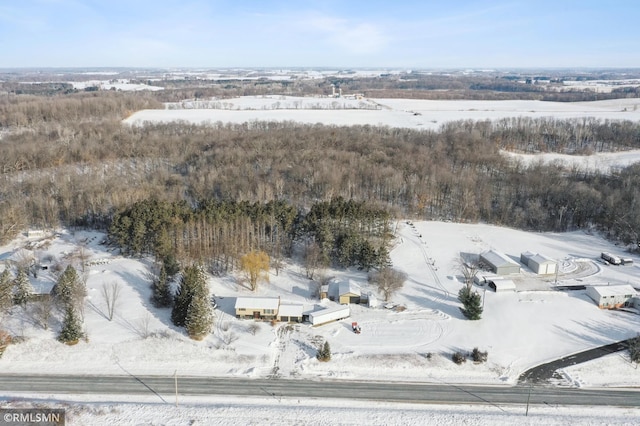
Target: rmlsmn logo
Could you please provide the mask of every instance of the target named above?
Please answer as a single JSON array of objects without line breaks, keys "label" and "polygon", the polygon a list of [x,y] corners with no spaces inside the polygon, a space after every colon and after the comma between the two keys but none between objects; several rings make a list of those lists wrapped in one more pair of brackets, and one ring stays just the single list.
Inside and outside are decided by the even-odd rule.
[{"label": "rmlsmn logo", "polygon": [[29,425],[46,426],[65,426],[65,411],[61,409],[0,409],[0,426],[16,426]]}]

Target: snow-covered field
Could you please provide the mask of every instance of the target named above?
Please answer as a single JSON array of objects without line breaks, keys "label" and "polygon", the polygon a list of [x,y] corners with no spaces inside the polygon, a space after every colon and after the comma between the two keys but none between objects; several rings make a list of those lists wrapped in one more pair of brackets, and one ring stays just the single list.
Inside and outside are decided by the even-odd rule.
[{"label": "snow-covered field", "polygon": [[[335,102],[340,106],[349,99],[322,97],[249,96],[237,98],[221,100],[227,107],[220,109],[181,109],[147,110],[138,111],[124,121],[130,124],[141,124],[145,122],[160,122],[183,121],[200,124],[231,123],[240,123],[260,121],[274,121],[279,122],[292,121],[310,124],[322,123],[328,125],[377,125],[393,127],[436,130],[444,123],[460,120],[495,120],[512,117],[526,117],[535,118],[550,117],[561,119],[589,117],[601,119],[640,121],[640,99],[623,99],[589,102],[583,102],[501,101],[381,99],[367,99],[359,101],[364,105],[375,104],[379,106],[380,110],[338,108],[331,110],[313,109],[312,105],[325,102]],[[273,107],[277,101],[278,107]]]},{"label": "snow-covered field", "polygon": [[[169,321],[169,309],[156,309],[149,303],[149,260],[124,258],[100,243],[105,235],[86,231],[62,231],[52,237],[23,237],[0,249],[0,260],[23,258],[31,253],[43,263],[68,262],[79,258],[78,246],[84,246],[88,291],[84,316],[88,340],[69,347],[54,340],[60,326],[59,319],[52,320],[48,331],[35,324],[30,311],[17,307],[0,322],[1,326],[24,341],[10,346],[0,360],[2,373],[123,374],[193,375],[306,379],[321,378],[513,385],[524,370],[552,359],[636,335],[640,327],[640,314],[600,310],[582,291],[564,292],[552,290],[556,277],[537,278],[525,266],[516,282],[520,291],[500,294],[480,288],[485,308],[482,321],[467,321],[459,311],[456,295],[462,284],[454,262],[460,252],[478,253],[491,248],[518,259],[522,251],[539,252],[560,261],[559,284],[637,284],[640,280],[639,257],[633,256],[635,266],[606,266],[596,260],[602,250],[624,254],[623,250],[596,236],[582,232],[562,233],[531,233],[488,225],[435,222],[397,222],[397,242],[391,253],[394,266],[409,274],[403,289],[392,297],[391,303],[405,310],[352,306],[352,318],[318,327],[236,320],[233,309],[236,296],[254,295],[232,277],[209,277],[210,292],[218,297],[214,332],[201,342],[192,341]],[[511,424],[516,417],[525,424],[633,424],[640,416],[639,409],[532,407],[529,417],[524,417],[524,407],[452,407],[377,403],[373,408],[365,403],[311,400],[281,401],[255,398],[186,398],[179,409],[154,401],[117,397],[48,396],[44,405],[65,406],[72,414],[73,424],[190,424],[271,424],[276,417],[283,424],[338,424],[361,424],[364,418],[375,424]],[[563,385],[587,387],[638,387],[640,372],[624,352],[563,370]],[[283,302],[311,304],[321,303],[311,297],[310,284],[300,266],[291,264],[277,276],[272,272],[269,283],[261,284],[255,296],[280,296]],[[104,284],[119,282],[123,289],[112,321],[108,320],[101,290]],[[489,352],[487,363],[455,365],[450,358],[454,350],[469,351],[475,347]],[[361,271],[326,270],[324,274],[357,281],[365,291],[372,290]],[[317,343],[326,339],[331,343],[332,361],[324,363],[315,360]],[[35,287],[47,289],[55,278],[45,271],[32,281]],[[0,395],[0,405],[21,406],[21,395]],[[357,335],[351,332],[351,321],[360,323],[363,332]],[[328,409],[338,417],[325,418],[317,414]]]}]

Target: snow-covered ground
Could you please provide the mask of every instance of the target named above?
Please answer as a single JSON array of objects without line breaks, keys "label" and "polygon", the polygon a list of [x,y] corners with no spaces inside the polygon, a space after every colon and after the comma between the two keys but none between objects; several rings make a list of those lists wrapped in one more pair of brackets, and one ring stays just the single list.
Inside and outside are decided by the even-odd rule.
[{"label": "snow-covered ground", "polygon": [[[521,292],[499,294],[481,288],[485,310],[481,321],[467,321],[459,312],[456,294],[462,284],[454,262],[460,252],[477,253],[492,248],[518,259],[522,251],[539,252],[560,261],[559,284],[639,284],[640,280],[639,257],[633,256],[634,266],[606,266],[596,260],[602,250],[623,254],[623,250],[599,237],[582,232],[560,233],[530,233],[491,225],[401,221],[397,223],[397,242],[391,253],[394,266],[409,275],[403,289],[392,297],[391,304],[405,310],[352,306],[352,318],[318,327],[236,320],[233,309],[236,296],[254,295],[232,277],[209,277],[210,291],[217,296],[216,323],[212,334],[201,342],[192,341],[170,322],[170,310],[154,308],[149,301],[149,260],[124,258],[102,244],[103,233],[62,231],[52,236],[21,237],[0,249],[0,260],[19,260],[33,254],[44,266],[85,258],[88,293],[84,315],[88,340],[69,347],[54,340],[61,324],[58,316],[46,331],[34,323],[34,316],[18,307],[0,320],[1,327],[22,338],[20,343],[9,346],[0,362],[2,373],[127,374],[192,375],[315,379],[319,378],[454,383],[513,384],[524,370],[555,358],[636,335],[640,327],[640,314],[601,310],[581,291],[564,292],[552,290],[556,276],[540,278],[524,267],[516,282]],[[141,397],[44,396],[0,394],[0,406],[17,407],[32,404],[67,408],[69,424],[272,424],[276,418],[280,424],[511,424],[516,421],[526,424],[637,424],[640,409],[550,407],[530,407],[529,417],[524,417],[525,406],[483,406],[457,407],[326,400],[279,400],[263,398],[181,398],[179,409],[167,395],[164,402]],[[640,372],[624,352],[562,370],[562,385],[588,387],[638,387]],[[255,296],[279,296],[285,301],[308,304],[321,303],[311,297],[310,284],[299,265],[290,264],[277,276],[272,272],[269,283],[261,284]],[[487,363],[455,365],[450,357],[455,350],[469,351],[475,347],[489,352]],[[116,281],[122,288],[114,319],[109,322],[101,288]],[[365,291],[372,290],[361,271],[327,270],[324,274],[356,280]],[[317,345],[326,338],[332,346],[332,361],[322,363],[315,359]],[[31,280],[35,287],[47,289],[55,278],[46,270]],[[360,323],[363,332],[357,335],[351,332],[351,321]]]},{"label": "snow-covered ground", "polygon": [[444,123],[460,120],[495,120],[512,117],[528,117],[533,118],[552,117],[558,119],[590,117],[601,119],[640,121],[640,99],[621,99],[591,102],[580,102],[504,101],[438,100],[388,99],[369,99],[358,101],[367,106],[372,103],[379,106],[381,110],[336,108],[332,110],[314,109],[309,105],[326,102],[335,102],[340,106],[350,98],[308,97],[303,98],[279,96],[277,100],[278,108],[272,108],[276,101],[273,97],[249,96],[237,98],[221,100],[227,107],[220,109],[212,109],[211,105],[204,109],[181,109],[147,110],[138,111],[124,121],[130,124],[141,124],[145,122],[160,122],[183,121],[200,124],[213,123],[240,123],[260,121],[292,121],[310,124],[322,123],[328,125],[379,125],[393,127],[436,130]]},{"label": "snow-covered ground", "polygon": [[133,91],[141,91],[146,90],[153,91],[164,90],[163,87],[153,86],[145,84],[133,83],[127,79],[114,79],[112,80],[98,80],[76,81],[69,82],[75,89],[82,90],[91,87],[96,87],[102,90]]},{"label": "snow-covered ground", "polygon": [[50,396],[41,399],[15,394],[5,400],[0,395],[0,407],[13,408],[60,408],[66,411],[66,426],[116,425],[120,426],[155,425],[200,425],[204,426],[219,425],[229,426],[262,425],[311,425],[315,426],[358,425],[385,425],[419,426],[430,425],[455,426],[463,424],[471,426],[490,425],[495,426],[519,424],[524,426],[553,425],[637,425],[640,418],[640,408],[592,407],[572,407],[552,405],[530,405],[527,409],[526,405],[446,405],[415,404],[342,400],[328,398],[318,399],[301,399],[240,397],[179,397],[177,408],[172,395],[163,395],[164,402],[157,397],[134,397],[118,395],[89,396],[83,395]]},{"label": "snow-covered ground", "polygon": [[[562,356],[634,336],[640,326],[640,316],[633,313],[599,310],[583,291],[562,292],[551,289],[556,277],[537,278],[527,269],[515,280],[521,292],[502,294],[479,288],[486,308],[481,322],[465,321],[458,308],[457,293],[462,284],[454,262],[460,252],[478,253],[492,247],[518,259],[522,251],[539,252],[560,261],[559,284],[638,284],[640,275],[638,265],[620,267],[606,266],[596,261],[601,251],[623,252],[600,237],[579,232],[559,234],[526,232],[493,226],[436,222],[398,223],[397,243],[391,254],[395,267],[409,274],[404,288],[390,301],[405,310],[352,306],[350,319],[317,327],[237,320],[233,309],[236,296],[280,296],[283,302],[319,304],[312,296],[311,285],[300,266],[290,265],[252,294],[233,277],[209,278],[210,291],[218,298],[215,330],[202,342],[193,341],[171,323],[169,309],[155,309],[150,303],[149,260],[120,257],[101,244],[104,235],[94,232],[63,232],[52,238],[22,238],[0,249],[0,260],[24,258],[31,252],[40,260],[67,262],[80,256],[76,247],[84,245],[88,291],[84,315],[88,340],[69,347],[54,340],[60,325],[59,317],[51,321],[49,331],[35,325],[33,312],[17,307],[2,319],[2,327],[24,340],[9,347],[0,361],[2,372],[106,373],[163,374],[176,370],[183,375],[384,380],[471,383],[513,384],[527,368]],[[640,383],[640,373],[624,354],[601,362],[616,363],[615,371],[604,384],[596,361],[591,368],[582,367],[574,380],[567,369],[568,381],[579,386],[634,386]],[[488,363],[455,365],[449,358],[456,350],[469,351],[476,347],[489,352]],[[113,320],[109,322],[101,288],[115,282],[120,283],[121,293]],[[365,292],[372,289],[361,271],[327,271],[327,275],[356,280]],[[330,342],[333,356],[330,363],[316,361],[316,346],[325,339]],[[37,288],[52,286],[55,277],[45,270],[32,282]],[[351,321],[357,321],[364,331],[358,335],[351,332]]]}]

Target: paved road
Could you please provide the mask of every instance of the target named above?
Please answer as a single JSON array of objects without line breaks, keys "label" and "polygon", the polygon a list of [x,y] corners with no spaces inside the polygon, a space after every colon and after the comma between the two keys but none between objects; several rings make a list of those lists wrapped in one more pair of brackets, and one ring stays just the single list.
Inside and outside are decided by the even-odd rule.
[{"label": "paved road", "polygon": [[575,354],[544,364],[537,366],[526,371],[519,376],[519,383],[523,384],[530,383],[546,383],[555,376],[557,370],[574,365],[586,362],[613,353],[622,351],[628,349],[630,340],[629,339],[589,350]]},{"label": "paved road", "polygon": [[[611,406],[640,407],[640,390],[606,390],[526,386],[480,386],[466,385],[331,381],[282,380],[189,377],[178,377],[178,394],[183,395],[232,395],[265,396],[276,398],[333,398],[379,400],[401,402],[452,404],[467,403],[489,404],[498,407],[505,404],[526,404],[528,399],[531,404]],[[175,389],[174,378],[170,376],[87,376],[1,375],[0,380],[0,395],[4,392],[16,392],[56,394],[62,393],[85,394],[137,394],[156,395],[160,401],[173,402]]]}]

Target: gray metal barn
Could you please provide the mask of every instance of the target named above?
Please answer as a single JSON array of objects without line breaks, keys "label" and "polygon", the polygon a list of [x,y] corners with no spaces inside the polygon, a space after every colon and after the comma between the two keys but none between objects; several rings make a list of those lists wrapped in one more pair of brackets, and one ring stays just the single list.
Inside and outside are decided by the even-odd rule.
[{"label": "gray metal barn", "polygon": [[529,252],[525,252],[521,254],[520,261],[527,266],[534,272],[541,275],[554,274],[556,273],[557,266],[557,262],[543,255]]},{"label": "gray metal barn", "polygon": [[493,272],[498,275],[505,275],[517,273],[520,273],[520,265],[504,254],[493,250],[480,254],[480,261]]}]

